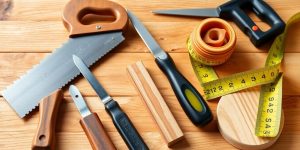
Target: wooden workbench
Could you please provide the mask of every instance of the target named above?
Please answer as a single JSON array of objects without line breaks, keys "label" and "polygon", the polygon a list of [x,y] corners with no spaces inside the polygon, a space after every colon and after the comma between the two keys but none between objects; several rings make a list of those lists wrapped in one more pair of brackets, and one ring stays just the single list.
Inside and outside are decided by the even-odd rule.
[{"label": "wooden workbench", "polygon": [[[226,142],[218,131],[215,119],[211,124],[204,128],[195,127],[188,119],[178,102],[167,79],[155,64],[154,59],[140,38],[130,26],[125,35],[126,41],[92,67],[93,72],[108,91],[128,115],[139,132],[149,147],[155,150],[168,148],[159,132],[159,130],[130,79],[126,71],[126,66],[139,60],[143,61],[183,131],[185,136],[184,140],[173,146],[174,149],[233,149],[235,148]],[[63,26],[61,19],[62,10],[68,0],[14,0],[13,8],[7,20],[0,22],[0,87],[1,91],[37,63],[68,39],[68,33]],[[207,7],[216,7],[227,0],[216,0],[212,1],[202,0],[114,0],[136,14],[150,31],[163,49],[170,53],[178,68],[184,75],[201,92],[201,88],[193,72],[185,46],[186,39],[193,29],[202,19],[196,18],[188,18],[156,16],[149,11],[156,9]],[[284,72],[283,107],[285,114],[285,125],[281,136],[272,149],[299,149],[300,145],[300,82],[299,78],[300,54],[300,28],[294,26],[290,35],[282,68]],[[38,110],[34,110],[29,116],[20,120],[1,95],[0,100],[0,150],[9,150],[30,149],[33,137],[35,133],[39,119]],[[83,150],[92,149],[79,123],[80,114],[71,100],[68,92],[64,92],[65,99],[61,108],[56,130],[57,150]],[[224,76],[237,72],[262,67],[267,55],[266,51],[255,48],[244,34],[239,30],[235,24],[231,23],[236,30],[238,37],[236,51],[227,63],[216,68],[219,75]],[[103,105],[87,81],[80,77],[71,83],[78,86],[83,93],[91,110],[97,112],[114,143],[118,149],[128,149],[104,109]],[[278,13],[284,21],[300,10],[300,0],[266,0]],[[215,115],[218,101],[207,102]],[[257,18],[257,24],[264,26]],[[260,49],[269,49],[267,45]]]}]

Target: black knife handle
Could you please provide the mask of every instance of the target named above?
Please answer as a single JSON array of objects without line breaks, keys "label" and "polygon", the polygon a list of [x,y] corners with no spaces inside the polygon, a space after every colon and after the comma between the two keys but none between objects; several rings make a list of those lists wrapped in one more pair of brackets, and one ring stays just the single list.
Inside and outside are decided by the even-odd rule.
[{"label": "black knife handle", "polygon": [[119,105],[116,101],[113,100],[105,104],[105,108],[113,120],[113,122],[118,131],[125,142],[129,149],[134,150],[147,150],[149,149],[136,129],[128,117],[122,110]]},{"label": "black knife handle", "polygon": [[189,118],[195,125],[199,126],[203,126],[209,123],[212,119],[212,115],[210,110],[208,106],[203,98],[199,93],[191,84],[177,69],[171,57],[167,54],[167,57],[163,59],[159,58],[156,58],[155,60],[160,69],[164,72],[172,86],[173,90],[183,109]]},{"label": "black knife handle", "polygon": [[[218,11],[220,12],[220,17],[223,18],[231,19],[238,25],[241,30],[249,36],[252,43],[256,46],[258,46],[272,39],[283,32],[285,27],[285,23],[284,22],[274,10],[266,3],[262,0],[232,0],[218,7]],[[254,12],[260,19],[268,24],[271,28],[267,31],[264,32],[258,28],[258,27],[250,17],[245,13],[244,9],[246,9],[248,8]]]}]

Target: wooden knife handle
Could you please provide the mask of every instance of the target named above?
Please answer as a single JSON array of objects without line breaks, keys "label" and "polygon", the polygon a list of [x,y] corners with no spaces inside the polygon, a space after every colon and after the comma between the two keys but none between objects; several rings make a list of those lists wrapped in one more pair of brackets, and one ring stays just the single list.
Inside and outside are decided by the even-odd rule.
[{"label": "wooden knife handle", "polygon": [[59,109],[60,104],[63,98],[63,95],[61,90],[59,89],[49,96],[45,98],[41,101],[39,105],[40,119],[36,135],[34,137],[32,145],[32,150],[54,150],[55,148],[55,132],[56,120]]},{"label": "wooden knife handle", "polygon": [[93,113],[85,117],[80,120],[80,123],[86,134],[94,150],[114,150],[116,149],[108,135],[104,129],[104,128],[97,114],[95,113]]},{"label": "wooden knife handle", "polygon": [[[123,30],[126,26],[128,22],[128,18],[126,10],[121,6],[117,3],[105,0],[70,0],[65,7],[63,14],[63,22],[66,28],[70,33],[70,37],[86,34],[105,32],[112,31]],[[99,22],[90,24],[83,24],[82,19],[89,14],[99,15],[114,16],[115,21],[109,22],[102,22],[102,24],[100,19]],[[104,21],[106,20],[101,20]]]}]

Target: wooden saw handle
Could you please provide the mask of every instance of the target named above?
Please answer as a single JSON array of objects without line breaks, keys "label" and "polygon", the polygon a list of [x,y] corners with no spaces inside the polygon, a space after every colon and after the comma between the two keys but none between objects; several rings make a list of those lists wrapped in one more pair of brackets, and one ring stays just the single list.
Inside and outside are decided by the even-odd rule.
[{"label": "wooden saw handle", "polygon": [[[70,0],[65,7],[63,14],[63,22],[65,26],[70,33],[70,37],[77,36],[84,34],[88,34],[105,32],[123,30],[127,24],[128,22],[128,18],[126,10],[121,6],[117,3],[105,0]],[[102,15],[110,15],[114,16],[115,21],[111,22],[101,22],[101,20],[99,20],[100,22],[89,24],[83,24],[82,21],[83,17],[84,17],[89,14]]]},{"label": "wooden saw handle", "polygon": [[54,150],[55,148],[54,142],[55,140],[55,128],[56,120],[59,109],[60,104],[63,98],[63,95],[61,90],[59,89],[49,96],[45,98],[40,102],[39,107],[40,115],[40,119],[37,132],[35,136],[34,137],[32,145],[32,150]]},{"label": "wooden saw handle", "polygon": [[97,114],[95,113],[93,113],[85,117],[80,120],[80,123],[86,134],[94,150],[114,150],[116,149],[111,140],[107,134]]}]

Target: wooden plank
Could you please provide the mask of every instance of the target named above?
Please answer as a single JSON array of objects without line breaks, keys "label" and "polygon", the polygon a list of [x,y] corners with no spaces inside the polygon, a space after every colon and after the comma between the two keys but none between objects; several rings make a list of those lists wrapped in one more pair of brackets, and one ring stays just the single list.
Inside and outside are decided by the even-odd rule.
[{"label": "wooden plank", "polygon": [[[126,70],[127,65],[132,64],[139,60],[143,60],[144,63],[162,95],[174,95],[169,83],[167,79],[157,66],[152,55],[147,53],[146,54],[140,53],[113,53],[107,55],[104,59],[97,63],[92,69],[97,78],[104,86],[110,94],[114,96],[127,95],[138,95],[138,94],[127,75]],[[0,53],[0,72],[1,70],[0,79],[0,91],[1,91],[29,69],[48,54],[20,53]],[[249,54],[245,53],[234,53],[231,59],[223,65],[216,67],[215,68],[220,77],[228,76],[234,73],[262,67],[266,58],[266,53],[253,53]],[[299,95],[300,91],[300,80],[298,80],[299,71],[298,67],[300,63],[298,60],[300,56],[300,53],[286,53],[282,67],[284,72],[283,91],[284,95]],[[184,53],[172,53],[171,55],[175,62],[175,63],[179,70],[197,89],[201,89],[199,82],[194,74],[190,63],[188,54]],[[85,96],[94,96],[96,95],[86,80],[84,80],[80,77],[73,81],[82,91]]]},{"label": "wooden plank", "polygon": [[[208,133],[188,132],[184,134],[187,137],[185,141],[176,145],[175,144],[173,149],[191,150],[206,149],[236,149],[230,145],[222,138],[220,134],[216,132],[207,134]],[[56,137],[57,141],[57,150],[92,150],[88,142],[84,133],[82,132],[59,132]],[[17,132],[3,132],[0,136],[1,142],[0,146],[2,150],[21,149],[30,149],[31,135],[32,131],[30,132],[21,133]],[[280,138],[278,142],[274,144],[271,148],[277,150],[289,148],[294,147],[299,147],[300,145],[297,140],[300,136],[299,134],[295,134],[283,133]],[[157,149],[166,150],[168,149],[166,145],[164,145],[158,132],[147,132],[142,134],[143,137],[151,149]],[[117,148],[123,150],[127,149],[125,143],[124,145],[119,137],[118,133],[114,132],[109,134]],[[17,135],[19,136],[12,136]],[[10,137],[12,138],[5,138]]]},{"label": "wooden plank", "polygon": [[[31,141],[35,132],[38,122],[38,113],[36,112],[31,116],[25,120],[19,119],[14,113],[5,101],[1,98],[0,103],[0,133],[1,149],[25,149],[31,145]],[[215,148],[233,148],[229,144],[225,142],[219,133],[216,126],[211,126],[211,129],[206,130],[196,127],[190,123],[178,104],[172,102],[176,102],[175,97],[166,97],[165,99],[172,112],[185,133],[185,140],[173,146],[180,148],[202,148],[204,147],[211,148],[215,146]],[[61,108],[63,108],[57,125],[56,134],[59,149],[68,149],[75,148],[88,149],[89,145],[84,133],[79,124],[79,120],[80,116],[78,111],[70,98],[66,98]],[[115,98],[133,121],[133,123],[141,133],[147,144],[152,148],[168,149],[159,133],[159,129],[155,127],[150,115],[147,111],[142,111],[145,109],[142,104],[140,97],[131,98],[125,97],[117,97]],[[300,115],[300,96],[284,96],[283,107],[285,114],[285,127],[278,141],[272,148],[279,149],[289,145],[293,147],[300,146],[298,139],[300,138],[299,129],[300,120],[298,116]],[[87,102],[91,109],[93,111],[97,112],[114,143],[122,149],[126,149],[123,142],[106,113],[102,104],[98,100],[97,98],[87,98]],[[210,101],[209,103],[214,113],[215,111],[216,105],[212,106]],[[80,142],[80,146],[76,144]],[[156,146],[163,146],[161,147],[154,147]],[[190,124],[187,127],[186,124]]]},{"label": "wooden plank", "polygon": [[[201,0],[192,0],[188,1],[174,0],[163,0],[165,1],[157,0],[146,1],[136,0],[125,1],[119,0],[112,0],[117,2],[127,8],[136,13],[137,16],[141,18],[142,21],[148,21],[163,22],[167,21],[176,22],[182,22],[199,21],[199,18],[174,17],[170,17],[154,15],[150,14],[152,10],[163,9],[192,8],[214,8],[228,1],[226,0],[217,0],[213,1]],[[11,15],[10,16],[9,20],[20,21],[26,21],[30,20],[35,21],[60,21],[62,11],[64,6],[69,0],[25,0],[14,0],[14,7]],[[280,16],[286,21],[290,16],[298,11],[296,8],[300,7],[299,1],[291,1],[287,2],[279,0],[265,0],[273,9],[277,11]]]},{"label": "wooden plank", "polygon": [[[152,132],[158,130],[152,117],[143,103],[141,97],[136,96],[132,97],[114,97],[118,102],[134,124],[138,131]],[[27,119],[23,120],[19,118],[13,110],[9,106],[8,104],[2,97],[0,101],[1,106],[0,119],[0,132],[10,131],[14,131],[17,127],[19,131],[25,131],[28,129],[36,129],[39,118],[38,110],[34,110]],[[56,131],[75,132],[82,131],[81,127],[79,123],[80,115],[77,108],[75,106],[70,97],[65,97],[65,101],[62,103],[60,113],[61,114],[57,121],[57,126]],[[199,128],[195,126],[190,122],[180,106],[175,96],[166,96],[166,102],[172,113],[183,131],[199,131]],[[103,105],[97,97],[86,97],[87,103],[92,112],[97,112],[107,132],[117,131],[113,125],[111,119],[105,110]],[[215,124],[212,124],[203,131],[217,131]],[[209,104],[214,114],[217,102],[210,102]]]},{"label": "wooden plank", "polygon": [[[38,53],[43,52],[51,52],[62,45],[68,38],[68,34],[61,21],[2,21],[0,25],[1,30],[0,35],[0,41],[2,41],[0,47],[0,52],[34,52]],[[184,23],[178,22],[146,22],[144,23],[154,37],[164,50],[168,52],[187,52],[186,45],[186,40],[192,31],[199,23],[199,22],[188,22]],[[126,39],[120,46],[112,52],[136,53],[138,52],[142,53],[149,52],[148,48],[145,45],[132,27],[130,26],[124,35]],[[249,39],[235,24],[231,23],[235,30],[237,35],[237,42],[235,52],[242,53],[248,52],[251,53],[258,52],[260,53],[268,51],[269,46],[268,44],[259,48],[254,47],[250,42]],[[291,29],[293,32],[288,36],[290,36],[286,52],[300,52],[300,42],[299,44],[300,37],[295,35],[300,35],[300,29],[296,27],[300,24],[300,22]]]},{"label": "wooden plank", "polygon": [[[114,53],[107,56],[93,67],[93,72],[108,91],[119,103],[128,115],[151,149],[168,149],[151,117],[134,87],[127,76],[126,66],[139,60],[143,60],[157,86],[175,118],[184,132],[185,139],[174,146],[173,149],[235,149],[224,140],[218,131],[215,119],[209,126],[202,128],[195,127],[188,119],[179,104],[166,78],[155,64],[153,56],[149,54],[149,51],[131,26],[125,34],[126,41],[113,51]],[[68,39],[68,34],[61,22],[62,9],[68,0],[13,0],[14,6],[7,21],[1,21],[0,26],[1,30],[0,35],[0,92],[21,75]],[[139,17],[154,36],[163,49],[170,52],[179,70],[201,91],[201,87],[193,73],[185,46],[186,38],[201,19],[199,18],[162,16],[152,15],[150,11],[157,9],[189,8],[202,7],[215,7],[227,1],[223,0],[208,1],[204,0],[191,0],[187,1],[177,0],[153,0],[149,1],[141,0],[114,0],[132,11]],[[299,43],[300,23],[293,27],[291,34],[288,38],[286,54],[282,67],[284,74],[284,90],[283,107],[285,114],[285,126],[279,140],[271,149],[297,149],[300,145],[299,117],[300,113],[300,85],[298,79],[300,43]],[[15,149],[30,149],[33,137],[37,127],[39,114],[36,109],[28,118],[19,119],[4,99],[0,96],[0,149],[6,150]],[[80,117],[79,113],[70,99],[69,94],[65,92],[65,99],[62,105],[65,109],[61,110],[56,130],[57,150],[92,149],[78,121]],[[268,45],[258,49],[251,44],[246,36],[231,22],[237,33],[238,38],[236,50],[229,62],[216,68],[217,72],[222,76],[263,66],[267,54],[259,49],[268,49]],[[114,143],[118,149],[127,149],[125,144],[117,132],[103,106],[88,83],[80,77],[73,82],[82,90],[92,111],[97,112]],[[299,1],[266,0],[278,13],[285,21],[299,10],[300,5]],[[215,115],[216,108],[218,101],[207,102]],[[262,22],[251,14],[258,25],[265,26]]]},{"label": "wooden plank", "polygon": [[[220,148],[231,149],[235,148],[225,142],[218,132],[210,133],[211,134],[203,133],[191,132],[187,132],[186,135],[188,139],[194,139],[188,141],[187,139],[177,144],[172,147],[174,149],[187,149],[185,150],[191,149],[195,150],[201,148],[213,148],[217,149]],[[84,133],[82,132],[58,132],[56,135],[57,142],[56,149],[59,150],[92,150],[92,149]],[[12,139],[13,138],[5,138],[5,136],[10,136],[9,133],[5,132],[1,135],[0,139],[4,144],[0,145],[2,150],[21,149],[30,149],[31,139],[31,131],[22,133],[14,132],[15,135],[19,134],[21,136],[16,136]],[[143,138],[148,145],[150,149],[158,149],[165,150],[169,149],[165,143],[164,145],[162,138],[158,132],[146,132],[141,134]],[[108,133],[111,138],[117,149],[124,150],[128,149],[125,144],[119,136],[117,132],[110,132]]]},{"label": "wooden plank", "polygon": [[[141,97],[134,96],[136,97],[114,97],[122,107],[126,113],[130,118],[135,126],[139,131],[150,132],[154,131],[158,131],[158,128],[154,125],[155,123],[153,119],[151,119],[151,114],[147,111],[145,106],[143,104]],[[13,111],[9,106],[7,102],[2,98],[0,100],[1,111],[0,114],[0,132],[11,131],[21,131],[32,130],[36,129],[39,118],[38,119],[39,115],[36,109],[27,119],[20,119]],[[65,101],[62,103],[60,113],[61,114],[57,121],[58,125],[57,126],[56,131],[63,132],[77,132],[82,131],[79,123],[80,115],[77,109],[72,101],[70,97],[65,97]],[[208,127],[203,129],[195,126],[190,122],[180,106],[175,96],[165,96],[164,98],[167,104],[182,130],[184,132],[217,132],[217,127],[213,123]],[[291,132],[299,132],[300,117],[298,117],[300,114],[300,96],[284,96],[283,101],[283,109],[285,116],[285,127]],[[86,97],[87,103],[90,108],[93,112],[97,112],[105,128],[108,132],[112,132],[116,131],[110,118],[106,112],[103,105],[97,97]],[[217,101],[213,102],[207,102],[212,111],[214,116],[216,111]]]}]

